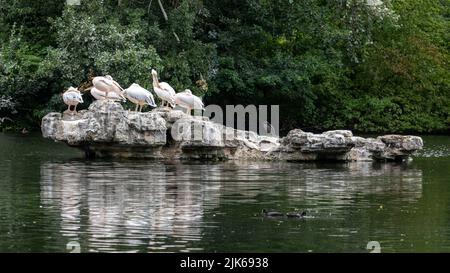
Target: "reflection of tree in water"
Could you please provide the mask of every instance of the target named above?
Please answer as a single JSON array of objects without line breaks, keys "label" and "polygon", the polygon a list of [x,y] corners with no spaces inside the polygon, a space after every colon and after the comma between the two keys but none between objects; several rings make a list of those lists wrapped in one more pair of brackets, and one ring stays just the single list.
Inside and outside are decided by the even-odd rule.
[{"label": "reflection of tree in water", "polygon": [[214,169],[191,172],[176,165],[172,165],[137,163],[94,163],[72,162],[67,164],[57,163],[44,163],[41,168],[41,195],[43,205],[60,207],[61,213],[62,234],[73,240],[78,239],[81,233],[88,233],[89,248],[96,250],[115,250],[116,245],[140,245],[147,244],[150,250],[165,249],[169,241],[175,247],[201,238],[203,216],[205,208],[217,206],[218,200],[218,185],[206,185],[205,177],[211,176]]}]

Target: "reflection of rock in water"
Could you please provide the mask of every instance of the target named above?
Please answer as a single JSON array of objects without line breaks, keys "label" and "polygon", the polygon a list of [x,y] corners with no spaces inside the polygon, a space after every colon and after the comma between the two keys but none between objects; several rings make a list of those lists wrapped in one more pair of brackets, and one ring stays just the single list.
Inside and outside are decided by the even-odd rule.
[{"label": "reflection of rock in water", "polygon": [[406,164],[398,164],[394,163],[384,164],[379,164],[367,162],[355,162],[334,166],[330,165],[317,167],[319,166],[306,167],[298,171],[298,182],[289,184],[289,192],[292,198],[301,197],[307,198],[312,197],[315,199],[328,199],[340,204],[348,203],[352,202],[354,196],[359,195],[395,193],[406,200],[415,201],[422,196],[422,171],[418,169],[414,169]]},{"label": "reflection of rock in water", "polygon": [[41,195],[43,205],[58,207],[61,212],[62,234],[72,239],[78,239],[81,233],[88,233],[89,249],[96,250],[116,250],[111,246],[122,245],[148,245],[149,249],[162,249],[170,242],[174,246],[178,244],[185,244],[193,240],[199,240],[201,236],[201,230],[205,207],[215,207],[218,202],[220,184],[209,186],[202,178],[210,176],[209,171],[191,173],[185,170],[179,170],[178,166],[130,162],[120,163],[73,162],[69,163],[45,163],[41,168]]},{"label": "reflection of rock in water", "polygon": [[225,163],[221,170],[223,174],[221,196],[238,195],[241,202],[255,202],[257,195],[283,196],[287,194],[289,199],[304,199],[314,202],[314,200],[324,200],[331,202],[346,204],[352,202],[352,197],[359,194],[382,194],[395,193],[406,200],[414,201],[422,197],[422,170],[413,168],[406,163],[392,163],[380,164],[368,162],[359,162],[336,164],[326,164],[314,163],[298,164],[263,162],[255,162],[240,166],[234,163]]}]

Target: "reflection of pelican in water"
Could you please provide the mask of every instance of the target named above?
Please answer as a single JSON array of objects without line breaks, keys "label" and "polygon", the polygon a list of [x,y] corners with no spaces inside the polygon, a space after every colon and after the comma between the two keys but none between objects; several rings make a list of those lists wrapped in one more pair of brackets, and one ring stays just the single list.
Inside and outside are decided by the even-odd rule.
[{"label": "reflection of pelican in water", "polygon": [[[41,188],[42,203],[47,206],[58,207],[61,211],[63,236],[77,237],[79,232],[87,232],[89,236],[89,248],[104,251],[114,251],[117,244],[136,245],[148,244],[151,250],[157,250],[164,246],[165,239],[172,238],[185,242],[201,239],[204,210],[207,205],[213,207],[218,204],[218,200],[210,200],[220,196],[209,191],[218,189],[208,187],[196,181],[191,173],[185,173],[181,180],[167,171],[167,167],[162,164],[155,164],[135,166],[135,163],[110,163],[108,174],[101,171],[107,163],[92,163],[74,162],[70,164],[54,163],[46,163],[41,168],[42,183]],[[80,211],[85,211],[85,215],[80,218]],[[81,218],[87,219],[82,223]],[[126,182],[122,177],[127,177]]]},{"label": "reflection of pelican in water", "polygon": [[61,212],[61,223],[62,227],[61,232],[63,235],[74,239],[78,238],[79,227],[81,219],[81,209],[82,189],[81,184],[71,183],[64,184],[62,181],[70,179],[81,181],[83,180],[83,172],[74,172],[73,166],[66,164],[60,164],[58,167],[58,174],[44,167],[41,170],[41,201],[44,206],[52,207],[59,206],[64,209]]}]

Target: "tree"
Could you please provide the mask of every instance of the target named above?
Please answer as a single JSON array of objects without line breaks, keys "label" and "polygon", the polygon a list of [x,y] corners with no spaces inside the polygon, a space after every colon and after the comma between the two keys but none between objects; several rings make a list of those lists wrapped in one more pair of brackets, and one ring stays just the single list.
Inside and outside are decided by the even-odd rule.
[{"label": "tree", "polygon": [[439,132],[448,130],[450,121],[449,16],[449,1],[417,0],[404,1],[388,0],[282,0],[278,1],[260,0],[103,0],[81,1],[81,5],[69,7],[59,0],[42,1],[20,0],[0,1],[0,117],[12,118],[16,123],[32,122],[36,124],[47,111],[62,109],[60,93],[69,86],[85,85],[91,75],[112,74],[124,87],[134,82],[150,88],[150,67],[157,69],[162,79],[169,82],[179,91],[189,88],[206,100],[207,104],[280,104],[281,128],[284,132],[296,127],[312,130],[343,128],[366,132]]}]

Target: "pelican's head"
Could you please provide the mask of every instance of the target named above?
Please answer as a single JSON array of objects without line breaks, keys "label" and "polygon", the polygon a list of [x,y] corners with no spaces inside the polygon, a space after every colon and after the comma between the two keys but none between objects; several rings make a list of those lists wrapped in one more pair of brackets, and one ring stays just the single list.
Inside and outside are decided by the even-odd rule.
[{"label": "pelican's head", "polygon": [[66,92],[72,91],[80,93],[80,91],[78,89],[71,86],[71,88],[70,86]]},{"label": "pelican's head", "polygon": [[107,78],[109,80],[113,80],[112,76],[108,75],[106,75],[105,78]]},{"label": "pelican's head", "polygon": [[189,89],[185,89],[184,92],[188,94],[192,95],[192,91]]},{"label": "pelican's head", "polygon": [[151,73],[153,76],[157,76],[157,72],[154,68],[153,70],[152,68]]}]

